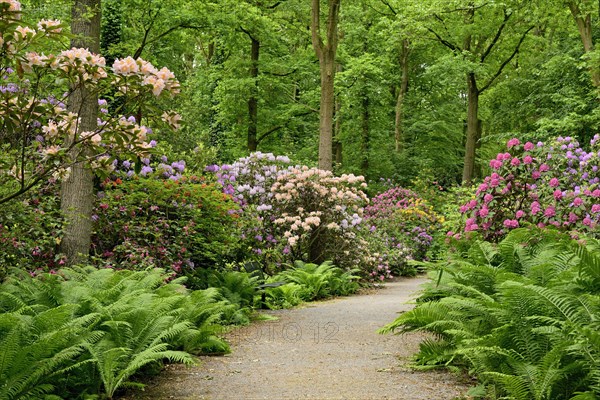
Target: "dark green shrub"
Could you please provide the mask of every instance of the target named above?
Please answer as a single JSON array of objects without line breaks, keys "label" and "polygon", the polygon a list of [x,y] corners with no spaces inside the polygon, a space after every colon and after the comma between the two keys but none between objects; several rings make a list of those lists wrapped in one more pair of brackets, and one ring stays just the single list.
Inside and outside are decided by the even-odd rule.
[{"label": "dark green shrub", "polygon": [[125,268],[138,269],[150,266],[165,268],[174,271],[178,274],[193,275],[196,268],[214,267],[235,253],[236,245],[236,224],[235,215],[231,213],[233,203],[217,189],[198,180],[182,178],[178,181],[138,178],[124,181],[118,180],[105,182],[105,191],[101,193],[95,210],[96,230],[93,240],[93,248],[95,255],[101,259],[103,264]]}]

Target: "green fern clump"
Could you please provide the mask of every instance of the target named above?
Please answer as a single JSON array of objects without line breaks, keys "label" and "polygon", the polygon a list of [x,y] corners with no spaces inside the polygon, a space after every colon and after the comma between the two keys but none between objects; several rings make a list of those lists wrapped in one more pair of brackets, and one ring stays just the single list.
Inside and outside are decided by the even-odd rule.
[{"label": "green fern clump", "polygon": [[334,266],[329,260],[319,265],[311,263],[305,263],[301,261],[294,261],[294,267],[282,272],[274,279],[296,284],[301,287],[300,296],[304,301],[311,301],[333,296],[354,294],[359,288],[357,270],[346,271]]},{"label": "green fern clump", "polygon": [[59,275],[44,275],[33,279],[27,274],[13,274],[0,288],[0,399],[34,399],[50,396],[75,399],[90,395],[103,395],[111,399],[121,388],[142,386],[131,379],[165,360],[189,364],[194,362],[190,353],[223,353],[229,351],[227,344],[218,338],[226,314],[234,312],[239,307],[227,301],[216,288],[191,292],[184,287],[182,278],[173,280],[160,269],[139,271],[85,268],[63,269]]},{"label": "green fern clump", "polygon": [[433,333],[433,338],[422,343],[416,362],[420,368],[453,367],[464,368],[477,375],[483,385],[476,388],[479,393],[484,386],[488,398],[495,399],[539,400],[588,399],[600,397],[600,279],[600,246],[597,240],[588,240],[585,245],[573,241],[567,236],[550,231],[516,229],[497,245],[475,240],[467,251],[452,255],[434,274],[416,308],[401,315],[392,323],[381,329],[381,333],[394,332],[422,331]]}]

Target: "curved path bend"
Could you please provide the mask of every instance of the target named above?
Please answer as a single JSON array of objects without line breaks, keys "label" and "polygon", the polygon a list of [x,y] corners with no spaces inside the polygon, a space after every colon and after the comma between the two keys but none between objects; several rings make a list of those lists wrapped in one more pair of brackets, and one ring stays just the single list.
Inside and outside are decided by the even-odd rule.
[{"label": "curved path bend", "polygon": [[201,362],[198,366],[189,368],[177,365],[170,366],[155,380],[148,385],[144,393],[135,395],[135,399],[236,399],[391,399],[414,400],[449,400],[463,397],[469,386],[457,376],[446,372],[417,372],[407,368],[410,358],[418,349],[418,344],[425,336],[415,333],[400,335],[378,335],[376,330],[394,319],[398,312],[409,310],[420,285],[426,281],[423,277],[402,279],[366,294],[313,303],[299,309],[270,311],[278,320],[257,322],[228,334],[233,353],[220,357],[200,357]]}]

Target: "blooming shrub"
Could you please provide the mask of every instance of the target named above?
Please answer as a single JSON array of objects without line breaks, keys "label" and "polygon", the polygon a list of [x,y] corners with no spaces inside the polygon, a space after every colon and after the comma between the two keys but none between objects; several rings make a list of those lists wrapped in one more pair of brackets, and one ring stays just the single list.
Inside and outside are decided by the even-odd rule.
[{"label": "blooming shrub", "polygon": [[104,183],[104,191],[100,193],[93,217],[96,224],[96,232],[93,238],[93,251],[105,266],[123,268],[138,269],[150,266],[166,268],[179,274],[192,274],[196,267],[212,267],[225,261],[230,253],[235,251],[237,241],[235,223],[236,215],[229,212],[236,206],[213,185],[203,183],[199,178],[183,177],[177,181],[138,177],[130,180],[109,180]]},{"label": "blooming shrub", "polygon": [[[600,148],[600,135],[595,135],[591,142],[591,148],[589,152],[582,149],[577,141],[569,137],[560,137],[546,145],[540,142],[535,145],[530,142],[522,144],[515,137],[507,142],[508,152],[498,154],[490,163],[493,173],[486,177],[477,190],[474,197],[461,207],[460,211],[467,217],[464,223],[464,232],[480,231],[486,239],[499,240],[509,231],[527,223],[534,224],[540,227],[553,226],[560,230],[584,232],[597,236],[596,228],[600,219]],[[450,231],[448,235],[461,236]]]},{"label": "blooming shrub", "polygon": [[394,187],[376,196],[371,200],[371,204],[365,209],[365,218],[371,226],[370,230],[376,235],[380,237],[383,242],[388,243],[391,248],[407,249],[409,258],[423,260],[433,243],[433,235],[444,220],[434,212],[433,208],[414,191],[398,187]]},{"label": "blooming shrub", "polygon": [[369,201],[362,189],[367,186],[362,176],[346,175],[335,177],[332,172],[304,166],[300,168],[292,168],[286,173],[279,176],[271,188],[272,197],[269,202],[272,207],[269,215],[264,215],[263,220],[271,223],[276,236],[283,240],[283,254],[289,254],[294,260],[307,260],[312,263],[321,263],[327,260],[333,261],[336,265],[347,268],[364,264],[365,260],[366,243],[360,239],[357,233],[362,227],[363,208]]},{"label": "blooming shrub", "polygon": [[231,165],[211,166],[206,169],[217,173],[217,178],[225,193],[231,195],[240,206],[240,220],[245,227],[241,239],[247,250],[246,258],[260,258],[271,266],[296,260],[319,263],[329,259],[341,267],[346,268],[364,264],[368,254],[367,243],[357,235],[361,225],[363,208],[368,200],[362,189],[366,186],[363,178],[352,175],[335,176],[330,172],[312,168],[287,166],[289,158],[271,154],[253,153],[248,157],[240,159]]},{"label": "blooming shrub", "polygon": [[29,26],[21,20],[21,5],[17,0],[0,1],[0,75],[3,79],[0,88],[0,131],[2,135],[2,151],[13,156],[0,159],[0,185],[7,189],[0,201],[4,203],[34,187],[48,177],[63,178],[68,175],[73,161],[85,161],[97,172],[110,171],[113,157],[120,154],[143,158],[154,145],[148,137],[150,130],[134,118],[121,115],[108,115],[106,103],[99,104],[97,128],[91,131],[80,131],[81,116],[67,109],[66,105],[77,91],[84,90],[92,96],[113,91],[113,97],[118,97],[124,111],[127,105],[135,104],[135,108],[147,118],[157,122],[160,118],[171,128],[177,128],[179,116],[172,112],[164,112],[161,117],[150,103],[155,97],[178,94],[179,85],[172,72],[165,68],[158,69],[145,60],[128,57],[115,60],[112,66],[107,66],[104,57],[81,48],[72,48],[56,54],[44,53],[63,38],[61,31],[63,27],[58,20],[42,20],[36,25]]}]

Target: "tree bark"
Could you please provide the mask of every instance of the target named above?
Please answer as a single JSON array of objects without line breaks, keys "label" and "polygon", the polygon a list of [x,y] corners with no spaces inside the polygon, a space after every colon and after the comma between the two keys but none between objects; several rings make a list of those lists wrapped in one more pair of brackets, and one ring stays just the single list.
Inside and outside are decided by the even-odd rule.
[{"label": "tree bark", "polygon": [[[80,162],[73,165],[69,177],[61,182],[61,209],[65,218],[65,226],[61,246],[61,252],[65,254],[68,266],[85,261],[89,253],[93,225],[91,217],[93,208],[93,172],[85,163]],[[78,35],[71,40],[71,47],[84,47],[95,53],[99,52],[100,23],[101,13],[101,0],[74,0],[71,12],[72,16],[71,29],[73,34]],[[80,122],[74,137],[66,138],[67,145],[76,140],[79,133],[86,131],[93,131],[97,130],[98,100],[97,95],[88,91],[83,86],[77,86],[74,90],[67,109],[79,115]],[[73,160],[77,159],[82,150],[76,145],[70,155]]]},{"label": "tree bark", "polygon": [[[341,140],[341,128],[342,124],[341,111],[342,106],[340,98],[335,99],[334,121],[333,144],[333,155],[336,165],[341,166],[343,162],[343,146]],[[337,71],[340,72],[341,70],[341,65],[338,64]]]},{"label": "tree bark", "polygon": [[468,93],[467,94],[468,107],[467,112],[467,127],[465,149],[464,163],[462,179],[463,184],[468,185],[472,183],[474,171],[476,146],[478,138],[479,132],[478,106],[479,104],[479,92],[476,81],[475,73],[471,72],[467,76]]},{"label": "tree bark", "polygon": [[338,39],[338,30],[337,32],[339,13],[341,0],[329,0],[329,7],[326,28],[326,42],[325,44],[320,32],[320,0],[312,0],[311,15],[311,34],[313,47],[319,61],[320,69],[321,87],[319,135],[319,148],[318,165],[320,169],[328,170],[332,170],[332,150],[333,128],[334,102],[335,58],[336,54]]},{"label": "tree bark", "polygon": [[247,146],[249,152],[256,152],[258,144],[257,136],[258,114],[258,85],[259,63],[260,42],[252,36],[251,38],[252,42],[251,47],[251,61],[250,76],[254,82],[250,97],[248,101],[248,109],[249,119],[247,137]]},{"label": "tree bark", "polygon": [[402,43],[402,50],[400,56],[400,64],[402,72],[400,88],[399,88],[395,110],[395,151],[399,152],[403,150],[404,144],[403,130],[402,126],[403,120],[403,106],[405,97],[408,90],[409,76],[408,77],[409,69],[408,63],[409,49],[409,39],[404,39]]},{"label": "tree bark", "polygon": [[[569,1],[568,6],[575,21],[581,38],[585,53],[588,54],[594,51],[593,32],[592,27],[591,14],[582,15],[581,11],[577,3],[573,1]],[[589,66],[590,72],[593,85],[596,89],[600,89],[600,69],[592,65]]]},{"label": "tree bark", "polygon": [[364,177],[368,182],[368,172],[370,163],[370,159],[369,155],[370,151],[370,134],[369,125],[370,121],[369,108],[369,98],[366,89],[364,94],[363,92],[362,105],[361,132],[361,172]]}]

